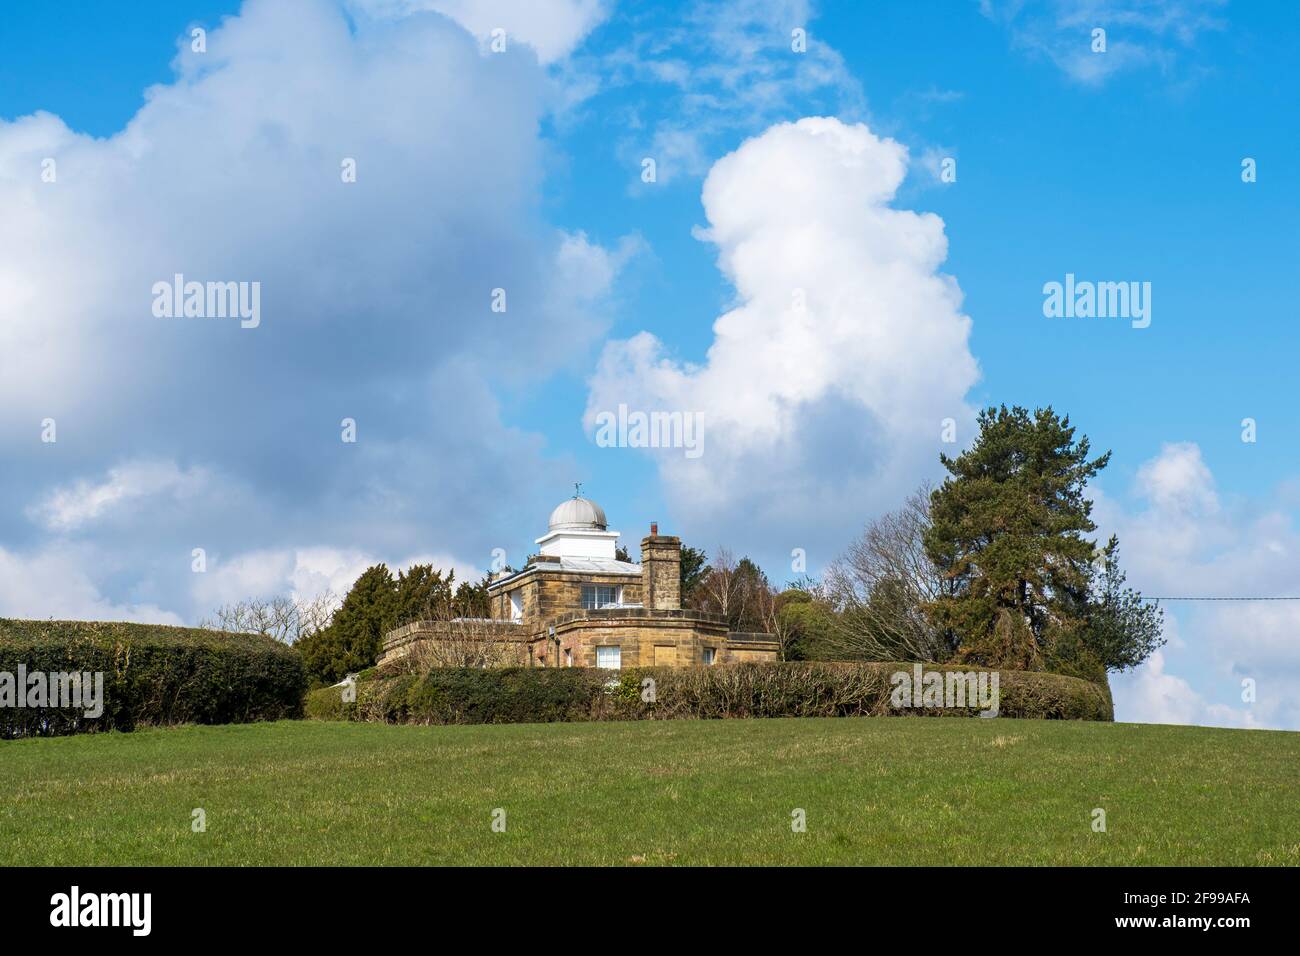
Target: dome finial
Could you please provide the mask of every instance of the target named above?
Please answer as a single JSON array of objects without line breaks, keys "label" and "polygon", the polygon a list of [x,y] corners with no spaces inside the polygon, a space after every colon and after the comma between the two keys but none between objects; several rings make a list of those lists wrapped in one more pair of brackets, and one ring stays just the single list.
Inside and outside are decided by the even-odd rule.
[{"label": "dome finial", "polygon": [[575,499],[581,497],[581,482],[574,482],[575,492],[574,497]]}]

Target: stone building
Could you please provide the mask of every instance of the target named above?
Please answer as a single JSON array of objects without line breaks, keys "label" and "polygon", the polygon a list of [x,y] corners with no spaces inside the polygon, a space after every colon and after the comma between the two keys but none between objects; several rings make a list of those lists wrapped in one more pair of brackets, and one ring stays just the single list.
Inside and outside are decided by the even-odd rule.
[{"label": "stone building", "polygon": [[772,635],[731,632],[724,616],[682,608],[680,589],[681,544],[679,537],[659,534],[655,524],[641,542],[640,564],[616,558],[617,531],[609,530],[602,507],[577,495],[553,509],[546,534],[535,540],[539,548],[522,570],[502,574],[489,585],[490,621],[419,623],[392,632],[385,638],[383,663],[404,655],[418,642],[448,640],[472,626],[498,645],[517,649],[506,661],[545,667],[565,666],[619,668],[643,666],[688,666],[752,660],[776,660],[780,649]]}]

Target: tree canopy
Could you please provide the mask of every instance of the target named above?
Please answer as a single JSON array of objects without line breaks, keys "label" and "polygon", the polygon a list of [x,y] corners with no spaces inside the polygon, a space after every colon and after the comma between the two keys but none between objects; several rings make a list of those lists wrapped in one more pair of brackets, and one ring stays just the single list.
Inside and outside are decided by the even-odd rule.
[{"label": "tree canopy", "polygon": [[[383,563],[367,568],[354,584],[335,613],[329,626],[297,643],[310,677],[328,683],[336,682],[351,672],[357,672],[374,664],[382,647],[383,635],[391,628],[398,607],[399,583]],[[405,597],[409,599],[423,584],[421,577],[408,575],[401,579],[406,589]]]},{"label": "tree canopy", "polygon": [[[923,537],[926,554],[947,585],[925,608],[932,621],[950,638],[962,662],[1029,669],[1072,666],[1093,675],[1138,663],[1159,645],[1159,610],[1144,608],[1139,595],[1123,588],[1117,562],[1118,542],[1102,552],[1088,535],[1095,530],[1086,484],[1108,464],[1110,452],[1093,457],[1089,440],[1049,407],[1030,412],[1023,407],[985,409],[979,416],[980,432],[972,448],[955,458],[940,455],[949,475],[930,497],[930,524]],[[1110,569],[1099,579],[1094,561]]]},{"label": "tree canopy", "polygon": [[487,576],[475,584],[461,582],[457,588],[454,572],[444,573],[428,564],[415,565],[394,577],[384,564],[369,567],[356,581],[326,627],[302,639],[295,645],[301,651],[309,677],[328,684],[375,664],[381,652],[384,635],[396,627],[418,620],[447,620],[457,617],[488,617]]}]

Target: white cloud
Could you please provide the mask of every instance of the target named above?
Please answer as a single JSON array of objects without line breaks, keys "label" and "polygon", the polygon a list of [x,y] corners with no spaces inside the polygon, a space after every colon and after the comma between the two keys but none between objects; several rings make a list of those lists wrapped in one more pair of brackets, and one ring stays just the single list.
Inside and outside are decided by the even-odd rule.
[{"label": "white cloud", "polygon": [[181,469],[175,462],[162,460],[129,461],[109,469],[105,478],[98,482],[83,480],[56,489],[30,511],[31,516],[53,531],[74,530],[107,514],[159,496],[184,499],[201,493],[208,484],[209,474],[201,468]]},{"label": "white cloud", "polygon": [[1137,474],[1140,494],[1162,511],[1194,514],[1212,512],[1218,509],[1218,500],[1212,476],[1201,455],[1199,447],[1193,443],[1171,443],[1163,446],[1159,456],[1143,464]]},{"label": "white cloud", "polygon": [[[174,81],[146,90],[144,104],[119,133],[101,138],[80,134],[45,112],[0,124],[0,441],[5,449],[0,498],[28,505],[36,529],[0,515],[0,532],[12,553],[41,553],[40,534],[77,532],[84,579],[127,606],[139,602],[191,613],[190,552],[200,546],[213,556],[280,552],[303,543],[380,555],[461,554],[487,557],[528,516],[544,510],[572,473],[571,462],[549,458],[541,437],[503,422],[498,396],[584,366],[611,320],[610,289],[635,242],[607,248],[585,234],[551,228],[539,202],[548,153],[539,131],[547,109],[549,74],[523,45],[487,56],[461,25],[437,15],[350,19],[329,0],[248,0],[239,15],[209,29],[205,54],[179,39]],[[224,320],[154,318],[152,286],[178,273],[196,281],[260,281],[262,322],[255,330]],[[40,442],[39,422],[57,420],[58,443]],[[339,441],[344,417],[358,422],[357,443]],[[507,313],[491,312],[492,289],[507,292]],[[57,181],[41,182],[42,160],[57,161]],[[357,182],[343,182],[343,160],[356,160]]]},{"label": "white cloud", "polygon": [[919,166],[937,183],[947,184],[944,179],[944,163],[949,160],[956,161],[956,150],[951,147],[937,146],[932,146],[924,149],[918,159]]},{"label": "white cloud", "polygon": [[[107,413],[167,391],[171,400],[204,401],[196,387],[212,375],[122,376],[119,368],[240,368],[245,375],[331,384],[353,341],[364,341],[373,374],[393,378],[428,369],[431,357],[490,354],[489,290],[506,288],[518,349],[490,358],[492,370],[504,379],[537,377],[540,369],[573,360],[572,342],[591,343],[606,321],[591,307],[608,285],[588,279],[582,287],[589,298],[556,312],[553,277],[572,237],[544,226],[535,213],[543,156],[536,129],[543,109],[544,76],[527,56],[483,57],[460,28],[437,17],[374,24],[355,37],[338,11],[318,0],[249,0],[240,16],[209,32],[207,54],[181,48],[177,82],[149,90],[146,103],[121,133],[103,140],[77,134],[48,113],[0,123],[0,197],[7,219],[0,246],[0,424],[74,414],[88,401]],[[261,282],[262,325],[254,331],[215,320],[158,319],[151,315],[152,285],[180,273],[197,280]],[[41,162],[46,156],[57,161],[57,182],[41,182]],[[356,160],[357,183],[342,182],[341,163]],[[598,256],[586,257],[606,281],[610,273]]]},{"label": "white cloud", "polygon": [[[1118,533],[1130,584],[1149,597],[1299,597],[1294,570],[1300,563],[1300,532],[1288,510],[1286,488],[1276,496],[1259,500],[1224,500],[1197,444],[1169,443],[1138,469],[1134,491],[1139,507],[1129,509],[1107,496],[1097,495],[1096,518],[1103,534]],[[1294,637],[1300,630],[1300,601],[1174,601],[1163,604],[1169,646],[1133,673],[1112,678],[1120,719],[1300,729],[1300,648]],[[1255,681],[1256,701],[1242,701],[1242,680]]]},{"label": "white cloud", "polygon": [[468,563],[447,555],[417,554],[398,560],[384,558],[363,550],[316,546],[299,548],[272,549],[239,554],[227,559],[216,556],[205,573],[194,575],[193,598],[197,607],[212,609],[248,598],[264,598],[281,595],[309,600],[328,593],[340,600],[367,568],[384,562],[394,574],[417,564],[431,564],[436,570],[455,573],[456,581],[476,581],[483,573]]},{"label": "white cloud", "polygon": [[[1014,47],[1048,59],[1073,80],[1085,86],[1100,86],[1117,74],[1130,70],[1153,67],[1168,75],[1174,70],[1179,57],[1192,49],[1203,33],[1222,30],[1226,23],[1216,14],[1226,6],[1226,0],[1170,0],[1154,3],[1149,0],[1040,0],[1028,3],[1023,0],[980,0],[980,10],[987,18],[1008,28]],[[1105,52],[1093,52],[1092,30],[1099,28],[1106,31]]]},{"label": "white cloud", "polygon": [[203,572],[194,574],[194,593],[199,605],[216,607],[248,598],[265,598],[283,594],[296,569],[296,553],[291,549],[277,549],[245,553],[223,561],[215,554]]},{"label": "white cloud", "polygon": [[[557,72],[565,95],[556,108],[565,123],[581,115],[581,107],[596,104],[587,119],[607,125],[618,159],[627,171],[630,192],[643,196],[670,184],[703,176],[722,145],[786,117],[822,112],[854,121],[866,115],[863,88],[831,41],[815,27],[816,6],[806,0],[697,0],[674,7],[649,5],[631,10],[625,18],[631,27],[629,39],[616,49],[589,54],[578,53]],[[641,182],[643,159],[656,161],[654,185]],[[793,30],[803,30],[806,45],[801,53],[792,49]],[[608,91],[618,91],[618,99],[598,99]]]},{"label": "white cloud", "polygon": [[1257,703],[1258,710],[1251,710],[1244,705],[1235,707],[1220,703],[1211,703],[1186,679],[1167,673],[1164,653],[1158,650],[1140,667],[1129,673],[1110,677],[1117,720],[1123,722],[1251,728],[1285,727],[1286,715],[1266,700]]},{"label": "white cloud", "polygon": [[430,564],[437,570],[454,573],[457,581],[478,581],[483,572],[471,563],[446,554],[418,553],[395,559],[358,549],[343,549],[327,546],[269,549],[237,554],[228,558],[209,554],[207,572],[195,573],[187,569],[184,578],[189,594],[169,593],[170,609],[146,599],[115,601],[105,595],[105,584],[133,563],[90,543],[64,544],[60,542],[26,553],[0,547],[0,617],[141,622],[179,625],[195,623],[223,605],[250,598],[266,598],[282,595],[308,600],[327,594],[341,600],[361,573],[374,564],[384,563],[395,573],[417,564]]},{"label": "white cloud", "polygon": [[489,41],[494,29],[506,30],[507,42],[518,41],[533,46],[541,63],[550,63],[571,53],[608,14],[607,4],[599,0],[349,0],[349,5],[354,9],[379,17],[404,17],[419,11],[435,11],[452,18],[485,43]]},{"label": "white cloud", "polygon": [[618,408],[694,412],[703,416],[704,454],[695,460],[669,451],[656,458],[675,516],[698,533],[750,528],[750,541],[729,540],[734,547],[750,547],[759,527],[796,546],[843,546],[842,516],[894,503],[937,463],[942,419],[953,417],[966,437],[974,416],[964,397],[979,373],[967,346],[971,320],[960,312],[961,293],[954,279],[938,271],[948,249],[939,217],[889,207],[907,169],[906,148],[867,129],[828,118],[810,118],[769,128],[714,164],[703,187],[703,202],[709,226],[698,235],[718,246],[719,266],[737,290],[737,305],[714,322],[714,339],[703,364],[676,361],[649,332],[608,344],[591,384],[585,423],[591,429],[599,412]]},{"label": "white cloud", "polygon": [[1118,697],[1116,719],[1128,722],[1176,724],[1195,724],[1204,714],[1205,702],[1186,680],[1165,672],[1164,653],[1157,651],[1130,679],[1117,678],[1113,680]]},{"label": "white cloud", "polygon": [[92,620],[132,621],[179,625],[185,623],[179,615],[148,602],[115,602],[106,597],[85,569],[104,566],[84,549],[59,546],[53,546],[36,552],[22,553],[0,548],[0,617],[27,619]]}]

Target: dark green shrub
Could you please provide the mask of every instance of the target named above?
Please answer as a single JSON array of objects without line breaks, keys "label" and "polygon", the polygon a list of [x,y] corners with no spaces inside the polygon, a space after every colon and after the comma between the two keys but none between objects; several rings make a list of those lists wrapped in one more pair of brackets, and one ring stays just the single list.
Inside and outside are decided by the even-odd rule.
[{"label": "dark green shrub", "polygon": [[91,720],[81,708],[24,707],[0,706],[0,737],[48,736],[104,730],[130,730],[136,726],[193,723],[216,724],[301,717],[306,680],[301,660],[296,651],[267,637],[169,626],[119,623],[0,620],[0,674],[17,674],[21,665],[29,673],[82,672],[103,674],[103,714]]},{"label": "dark green shrub", "polygon": [[437,668],[421,678],[409,674],[372,682],[359,689],[358,712],[361,719],[401,722],[452,724],[546,722],[587,719],[592,706],[602,698],[604,685],[610,681],[610,672],[581,669],[532,669],[523,667],[490,669],[462,668]]},{"label": "dark green shrub", "polygon": [[781,625],[788,635],[786,646],[786,660],[826,660],[834,655],[838,642],[833,640],[837,627],[836,614],[824,602],[814,601],[808,593],[790,590],[781,596],[785,601],[778,612]]},{"label": "dark green shrub", "polygon": [[[626,719],[871,716],[896,715],[975,716],[979,708],[897,707],[891,703],[892,675],[901,670],[912,674],[912,664],[783,662],[722,665],[712,667],[631,669],[619,672],[579,668],[435,669],[422,678],[406,675],[359,684],[355,720],[445,724],[539,722]],[[999,716],[1024,718],[1113,720],[1113,708],[1108,686],[1058,674],[999,670]],[[924,665],[924,673],[979,672],[973,667]],[[654,701],[645,701],[645,679],[652,679]],[[339,705],[325,719],[346,718]]]},{"label": "dark green shrub", "polygon": [[322,720],[347,720],[354,719],[356,715],[356,704],[343,702],[340,688],[331,686],[311,690],[304,697],[304,716],[309,719]]},{"label": "dark green shrub", "polygon": [[1057,633],[1050,643],[1044,661],[1044,669],[1048,672],[1070,676],[1093,682],[1105,683],[1107,671],[1105,665],[1087,645],[1076,629]]},{"label": "dark green shrub", "polygon": [[295,645],[301,653],[306,669],[314,685],[330,685],[342,679],[350,672],[356,672],[374,665],[381,651],[383,635],[395,625],[397,609],[397,583],[387,566],[380,564],[368,568],[353,585],[327,627],[306,636]]}]

